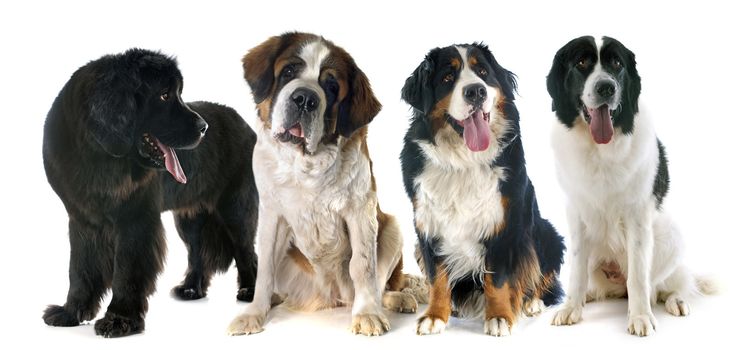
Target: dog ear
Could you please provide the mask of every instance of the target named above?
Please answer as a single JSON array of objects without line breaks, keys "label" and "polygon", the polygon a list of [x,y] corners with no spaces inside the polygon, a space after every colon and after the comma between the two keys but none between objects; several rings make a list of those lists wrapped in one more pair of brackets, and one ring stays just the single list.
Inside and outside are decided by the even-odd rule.
[{"label": "dog ear", "polygon": [[431,85],[431,81],[434,69],[433,53],[439,49],[434,49],[426,56],[424,60],[406,80],[401,92],[403,100],[417,110],[423,113],[429,113],[432,107],[433,93]]},{"label": "dog ear", "polygon": [[508,101],[513,101],[518,88],[518,85],[515,74],[500,65],[486,45],[481,43],[474,43],[473,46],[474,46],[483,52],[484,56],[491,66],[498,80],[502,90],[505,96],[503,97]]},{"label": "dog ear", "polygon": [[244,77],[251,89],[256,104],[260,103],[268,96],[274,82],[274,67],[275,61],[278,55],[282,50],[284,40],[284,36],[274,36],[252,49],[243,57],[242,61],[244,72]]},{"label": "dog ear", "polygon": [[356,66],[351,78],[350,76],[348,80],[351,84],[349,92],[344,101],[340,104],[337,123],[337,132],[342,136],[347,138],[351,136],[353,132],[370,123],[382,108],[380,103],[375,96],[371,88],[369,80],[363,72]]},{"label": "dog ear", "polygon": [[568,44],[557,52],[553,60],[553,64],[547,77],[547,90],[552,99],[552,111],[556,112],[557,117],[562,123],[571,128],[579,112],[572,95],[573,95],[566,83],[569,69],[568,65],[571,59],[568,54]]},{"label": "dog ear", "polygon": [[636,67],[635,54],[624,47],[625,56],[624,59],[624,67],[626,70],[626,74],[624,78],[624,84],[622,93],[621,108],[621,116],[620,120],[626,122],[621,127],[623,133],[628,134],[633,131],[634,123],[634,117],[638,112],[638,100],[641,90],[641,80]]},{"label": "dog ear", "polygon": [[89,110],[88,129],[96,142],[109,154],[116,157],[121,157],[127,154],[133,146],[136,126],[137,103],[134,95],[140,84],[140,80],[135,72],[110,72],[98,78],[90,95],[88,105]]}]

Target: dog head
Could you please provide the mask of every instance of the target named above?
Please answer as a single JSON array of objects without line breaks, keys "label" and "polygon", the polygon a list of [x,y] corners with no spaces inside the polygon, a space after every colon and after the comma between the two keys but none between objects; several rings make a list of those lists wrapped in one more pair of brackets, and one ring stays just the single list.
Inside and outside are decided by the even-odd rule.
[{"label": "dog head", "polygon": [[291,145],[307,154],[315,154],[322,144],[335,143],[339,137],[348,138],[357,130],[368,124],[382,108],[371,89],[369,81],[346,51],[321,37],[304,33],[287,33],[280,36],[272,37],[248,52],[243,59],[244,76],[251,89],[258,111],[259,117],[272,136],[281,143]]},{"label": "dog head", "polygon": [[93,70],[94,80],[88,103],[89,118],[87,126],[94,141],[106,152],[115,157],[131,157],[142,166],[158,169],[166,169],[179,182],[186,183],[186,177],[178,160],[175,149],[190,149],[196,147],[203,137],[207,128],[207,124],[200,115],[189,108],[181,99],[183,80],[175,60],[159,53],[138,49],[131,49],[122,54],[106,56],[95,62]]},{"label": "dog head", "polygon": [[607,144],[612,140],[615,127],[625,134],[632,133],[634,125],[634,118],[638,110],[638,100],[641,87],[634,54],[617,40],[607,37],[597,40],[590,36],[583,36],[569,42],[556,53],[551,70],[547,78],[547,89],[553,100],[552,108],[561,122],[571,129],[578,118],[582,118],[588,125],[593,140],[599,144]]},{"label": "dog head", "polygon": [[406,81],[402,91],[402,98],[416,110],[415,118],[420,118],[426,124],[431,141],[440,130],[448,126],[455,130],[458,138],[462,138],[468,149],[474,152],[484,151],[489,148],[492,137],[501,138],[504,129],[499,127],[507,116],[506,105],[512,103],[516,86],[515,76],[499,65],[495,58],[484,44],[477,44],[457,45],[434,49],[427,54],[425,59]]}]

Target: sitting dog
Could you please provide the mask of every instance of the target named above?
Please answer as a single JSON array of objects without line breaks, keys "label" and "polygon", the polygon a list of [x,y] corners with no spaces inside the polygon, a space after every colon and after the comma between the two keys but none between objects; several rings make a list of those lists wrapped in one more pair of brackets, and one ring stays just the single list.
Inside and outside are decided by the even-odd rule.
[{"label": "sitting dog", "polygon": [[346,51],[321,37],[303,33],[287,33],[269,39],[248,52],[243,59],[245,78],[251,89],[258,111],[258,137],[253,156],[256,182],[260,195],[258,234],[259,263],[254,300],[229,326],[230,335],[261,333],[274,292],[292,307],[306,311],[352,304],[352,331],[357,334],[380,335],[389,330],[389,323],[383,313],[381,305],[396,311],[415,312],[418,303],[412,294],[400,291],[405,284],[402,268],[402,238],[396,220],[380,210],[366,141],[368,124],[382,108],[371,89],[368,79]]},{"label": "sitting dog", "polygon": [[530,316],[539,313],[544,305],[556,304],[563,294],[558,278],[564,250],[563,241],[551,224],[539,215],[533,184],[527,176],[519,125],[519,115],[514,103],[516,85],[515,76],[500,65],[485,45],[480,44],[447,46],[430,51],[425,59],[406,81],[402,91],[402,98],[413,107],[413,118],[405,137],[401,160],[405,189],[413,204],[420,264],[431,284],[429,308],[419,320],[416,331],[421,335],[443,332],[452,310],[459,316],[483,316],[485,333],[494,336],[508,336],[521,310]]},{"label": "sitting dog", "polygon": [[138,49],[132,49],[120,54],[105,56],[78,69],[61,91],[48,114],[44,128],[43,157],[48,181],[63,203],[68,213],[71,252],[69,273],[70,285],[66,303],[62,306],[50,305],[42,318],[51,326],[75,326],[96,316],[103,295],[112,288],[112,299],[104,317],[95,323],[96,334],[114,338],[144,331],[144,316],[148,308],[147,297],[154,292],[156,278],[162,269],[166,249],[160,212],[173,209],[177,228],[189,251],[189,268],[184,281],[171,292],[184,300],[204,297],[213,272],[228,269],[234,257],[238,268],[240,288],[237,297],[242,300],[252,300],[256,269],[253,243],[256,225],[258,198],[251,167],[252,150],[256,140],[255,134],[235,111],[227,107],[207,102],[183,103],[181,99],[183,80],[174,60],[159,53]]},{"label": "sitting dog", "polygon": [[583,307],[586,301],[628,295],[628,332],[644,337],[654,332],[657,321],[652,312],[651,301],[662,300],[668,313],[677,316],[685,316],[691,311],[686,300],[699,291],[707,293],[715,292],[712,281],[695,278],[682,263],[682,242],[679,231],[662,205],[669,188],[669,178],[665,150],[655,133],[651,118],[646,112],[639,112],[640,78],[636,68],[635,55],[617,40],[606,37],[599,39],[585,36],[570,41],[557,52],[547,79],[547,86],[558,121],[553,133],[552,145],[556,156],[558,179],[568,198],[567,210],[573,249],[571,275],[567,301],[554,317],[553,325],[570,325],[581,321]]}]

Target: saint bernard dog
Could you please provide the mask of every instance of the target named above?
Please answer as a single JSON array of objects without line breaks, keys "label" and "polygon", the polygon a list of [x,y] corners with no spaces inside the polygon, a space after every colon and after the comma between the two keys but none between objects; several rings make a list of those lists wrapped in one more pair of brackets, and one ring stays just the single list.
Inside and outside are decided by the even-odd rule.
[{"label": "saint bernard dog", "polygon": [[472,44],[433,49],[407,80],[402,91],[402,98],[413,107],[413,117],[405,137],[401,160],[405,189],[413,204],[416,233],[418,237],[417,258],[430,282],[430,302],[425,314],[418,320],[416,332],[421,335],[438,333],[444,330],[451,314],[463,317],[483,317],[485,333],[494,336],[508,336],[521,311],[529,315],[539,314],[545,305],[557,304],[563,294],[558,278],[565,248],[562,238],[548,221],[540,216],[533,186],[527,175],[520,133],[519,116],[514,100],[516,85],[515,75],[502,67],[484,44]]},{"label": "saint bernard dog", "polygon": [[672,219],[663,208],[663,201],[669,189],[669,178],[664,145],[658,140],[649,114],[639,110],[640,78],[636,68],[635,55],[617,40],[606,37],[597,39],[588,35],[569,42],[557,52],[547,79],[547,86],[558,121],[553,131],[552,141],[559,181],[568,198],[567,212],[572,242],[571,276],[567,300],[553,318],[553,325],[573,325],[581,320],[583,307],[586,301],[628,296],[628,333],[645,337],[655,332],[656,320],[652,312],[652,302],[661,301],[669,313],[676,316],[687,316],[690,310],[687,300],[695,294],[716,292],[712,281],[694,277],[682,263],[682,238]]},{"label": "saint bernard dog", "polygon": [[260,198],[257,235],[258,267],[254,300],[229,326],[230,335],[260,333],[273,300],[281,299],[294,309],[313,310],[352,304],[352,331],[357,334],[381,335],[390,329],[381,305],[393,311],[414,313],[417,308],[417,300],[406,285],[410,282],[420,286],[416,278],[407,281],[402,272],[402,238],[396,219],[380,211],[367,143],[367,125],[379,112],[381,105],[372,92],[369,81],[346,51],[317,35],[302,33],[288,33],[268,39],[248,52],[243,59],[245,78],[251,89],[258,111],[257,141],[253,156],[253,169]]}]

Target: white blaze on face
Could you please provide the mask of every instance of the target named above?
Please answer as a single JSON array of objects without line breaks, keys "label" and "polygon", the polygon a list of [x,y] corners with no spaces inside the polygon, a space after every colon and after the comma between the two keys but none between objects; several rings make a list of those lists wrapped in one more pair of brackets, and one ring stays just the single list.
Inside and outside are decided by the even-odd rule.
[{"label": "white blaze on face", "polygon": [[322,88],[319,84],[319,78],[322,64],[329,54],[330,50],[321,40],[305,43],[297,55],[303,60],[304,65],[295,78],[285,85],[277,95],[272,116],[272,126],[271,133],[274,137],[279,134],[284,132],[286,127],[291,125],[283,125],[286,118],[287,105],[291,102],[291,97],[295,90],[299,88],[306,88],[315,92],[318,96],[320,101],[319,106],[314,113],[314,117],[308,129],[304,130],[307,151],[311,153],[315,152],[324,132],[324,115],[327,101],[326,96]]},{"label": "white blaze on face", "polygon": [[615,92],[609,104],[609,109],[614,110],[618,107],[621,101],[621,87],[613,76],[607,72],[603,70],[601,59],[601,49],[603,45],[602,38],[596,38],[597,52],[597,60],[592,72],[590,73],[585,82],[581,99],[584,104],[587,108],[597,108],[608,101],[602,101],[596,92],[596,85],[602,80],[606,80],[612,82],[615,87]]},{"label": "white blaze on face", "polygon": [[479,83],[485,86],[488,95],[482,106],[482,110],[486,114],[490,112],[497,97],[497,90],[487,85],[484,80],[479,77],[470,67],[467,48],[456,46],[457,49],[462,59],[462,69],[459,75],[456,79],[455,85],[453,89],[448,109],[448,114],[456,120],[461,121],[469,117],[473,110],[473,106],[466,102],[464,96],[464,88],[469,85]]}]

